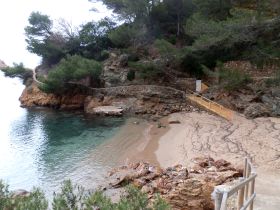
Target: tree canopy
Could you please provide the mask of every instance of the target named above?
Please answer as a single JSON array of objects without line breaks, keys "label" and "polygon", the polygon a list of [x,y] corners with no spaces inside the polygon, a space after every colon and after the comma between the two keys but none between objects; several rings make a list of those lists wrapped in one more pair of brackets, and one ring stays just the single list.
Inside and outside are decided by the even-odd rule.
[{"label": "tree canopy", "polygon": [[[65,80],[77,79],[73,68],[65,68],[67,62],[80,69],[80,62],[93,62],[105,60],[109,55],[108,51],[113,48],[117,48],[122,51],[136,54],[137,58],[148,56],[151,46],[155,47],[160,53],[168,69],[173,69],[194,75],[202,75],[203,66],[214,68],[218,60],[223,61],[235,59],[249,59],[259,63],[263,60],[279,54],[278,45],[279,41],[275,35],[275,24],[271,27],[267,21],[279,16],[280,3],[276,0],[172,0],[88,0],[92,2],[101,2],[114,12],[114,18],[108,17],[99,21],[90,21],[78,27],[74,27],[66,21],[60,21],[58,29],[53,27],[54,23],[49,16],[36,12],[31,13],[29,20],[29,25],[25,28],[28,50],[42,57],[42,62],[52,69],[49,74],[49,84],[55,86]],[[58,82],[53,78],[63,75],[63,79]],[[154,69],[149,65],[141,69]],[[134,68],[142,65],[135,63]],[[68,78],[67,73],[72,76]],[[141,53],[137,53],[140,48]],[[75,59],[80,61],[75,63]],[[54,72],[58,72],[56,76]]]}]

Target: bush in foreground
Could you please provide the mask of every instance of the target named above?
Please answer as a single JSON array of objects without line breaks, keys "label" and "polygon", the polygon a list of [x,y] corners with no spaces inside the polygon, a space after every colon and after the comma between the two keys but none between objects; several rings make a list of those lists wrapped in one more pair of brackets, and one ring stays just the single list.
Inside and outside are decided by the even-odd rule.
[{"label": "bush in foreground", "polygon": [[110,198],[106,197],[101,191],[98,191],[93,193],[85,191],[81,186],[71,184],[71,181],[67,180],[63,184],[59,193],[55,193],[53,198],[51,208],[48,208],[49,206],[44,194],[40,189],[35,189],[31,192],[29,196],[22,197],[18,196],[14,196],[9,190],[7,185],[0,181],[0,209],[11,210],[45,210],[49,209],[58,210],[92,210],[96,209],[105,210],[168,210],[171,208],[164,200],[158,196],[152,204],[150,204],[147,195],[143,193],[136,188],[132,186],[127,187],[125,195],[123,195],[118,203],[113,203]]}]

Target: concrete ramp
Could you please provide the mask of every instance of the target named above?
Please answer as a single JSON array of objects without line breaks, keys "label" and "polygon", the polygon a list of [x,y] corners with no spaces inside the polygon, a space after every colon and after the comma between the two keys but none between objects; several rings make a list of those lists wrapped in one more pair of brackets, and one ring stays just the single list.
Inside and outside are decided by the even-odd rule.
[{"label": "concrete ramp", "polygon": [[196,94],[192,94],[192,95],[187,96],[189,100],[212,112],[230,121],[231,119],[232,121],[234,113],[232,110],[228,109],[221,105],[202,96]]}]

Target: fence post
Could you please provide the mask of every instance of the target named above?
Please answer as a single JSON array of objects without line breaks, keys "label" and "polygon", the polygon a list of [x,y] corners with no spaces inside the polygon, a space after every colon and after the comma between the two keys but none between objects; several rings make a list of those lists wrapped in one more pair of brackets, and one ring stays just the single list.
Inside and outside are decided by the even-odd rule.
[{"label": "fence post", "polygon": [[[250,190],[249,194],[251,197],[254,193],[255,183],[255,179],[253,179],[250,184]],[[251,204],[249,206],[249,210],[253,210],[253,204],[254,200],[252,200]]]},{"label": "fence post", "polygon": [[220,185],[222,186],[217,186],[214,188],[214,192],[212,193],[212,197],[215,201],[215,210],[221,210],[221,207],[223,195],[223,187],[225,186]]},{"label": "fence post", "polygon": [[245,178],[247,178],[247,173],[246,175],[247,171],[247,158],[246,156],[245,161],[244,169],[243,176]]},{"label": "fence post", "polygon": [[[244,173],[244,177],[246,180],[249,176],[248,171],[249,173],[248,169],[249,171],[249,166],[247,157],[246,156],[245,161]],[[245,188],[245,193],[244,197],[245,201],[247,199],[248,191],[248,185],[245,185],[244,190]]]},{"label": "fence post", "polygon": [[[244,201],[244,195],[245,187],[242,187],[238,192],[238,197],[237,210],[239,210],[243,207]],[[241,178],[240,181],[241,182],[245,179],[243,178]]]}]

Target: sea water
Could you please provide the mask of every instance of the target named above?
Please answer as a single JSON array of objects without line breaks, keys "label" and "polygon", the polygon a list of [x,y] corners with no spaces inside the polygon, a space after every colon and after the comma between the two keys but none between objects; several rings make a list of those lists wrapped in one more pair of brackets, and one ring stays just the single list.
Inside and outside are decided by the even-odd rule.
[{"label": "sea water", "polygon": [[[87,116],[80,112],[65,112],[42,108],[36,108],[26,109],[20,107],[19,97],[24,88],[20,79],[4,77],[3,73],[0,70],[0,179],[9,185],[11,190],[18,189],[30,190],[34,187],[39,187],[43,189],[47,195],[51,195],[53,191],[58,190],[63,180],[69,179],[73,182],[82,185],[87,188],[95,188],[103,177],[107,170],[114,166],[112,156],[112,161],[107,158],[102,158],[103,154],[98,154],[98,146],[112,138],[125,122],[124,118],[106,118]],[[105,151],[105,153],[110,153],[110,151]]]}]

